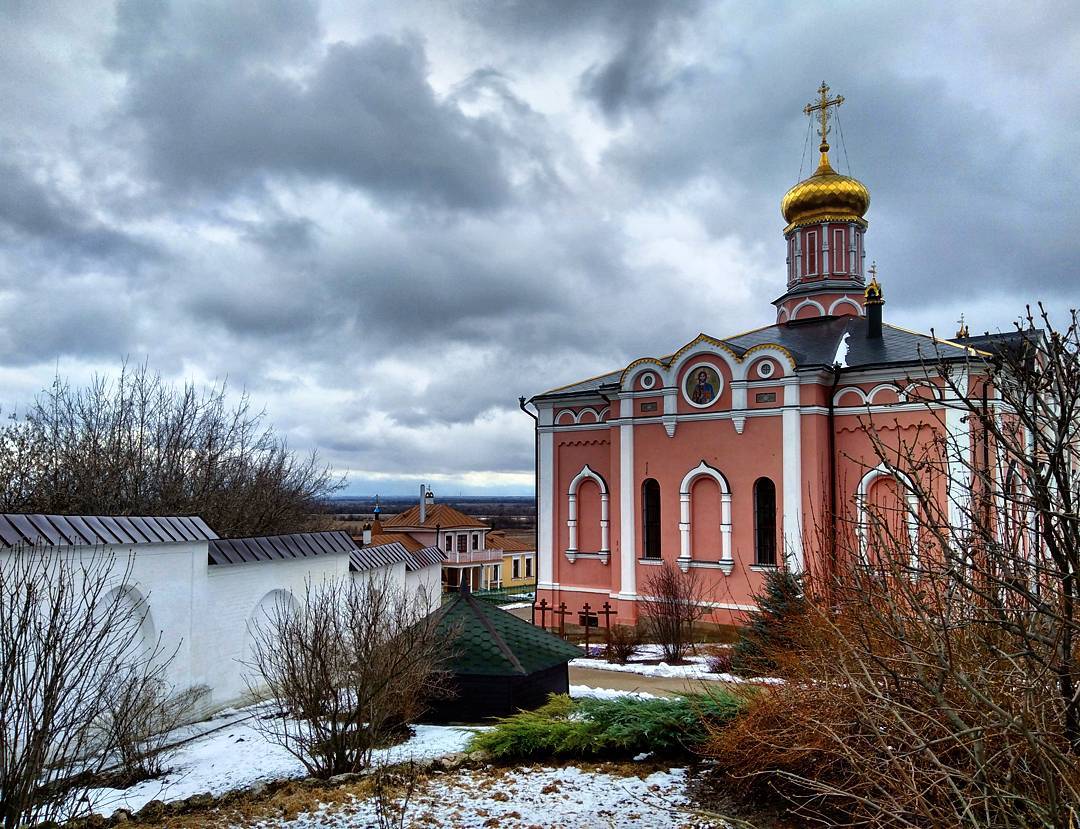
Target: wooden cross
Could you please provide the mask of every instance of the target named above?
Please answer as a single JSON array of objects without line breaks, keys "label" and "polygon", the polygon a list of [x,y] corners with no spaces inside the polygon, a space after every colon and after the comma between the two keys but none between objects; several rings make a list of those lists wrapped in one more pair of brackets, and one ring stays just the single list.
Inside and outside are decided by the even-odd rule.
[{"label": "wooden cross", "polygon": [[565,602],[561,602],[557,610],[553,608],[552,610],[553,616],[558,615],[559,617],[559,625],[558,630],[559,636],[565,639],[565,618],[569,612],[567,611]]},{"label": "wooden cross", "polygon": [[837,95],[834,99],[829,99],[828,94],[831,88],[823,81],[818,91],[819,99],[816,103],[808,103],[804,108],[804,113],[808,116],[812,116],[815,112],[819,114],[819,132],[821,139],[820,151],[824,153],[828,151],[829,147],[827,140],[829,129],[828,123],[829,107],[839,107],[844,101],[843,96]]},{"label": "wooden cross", "polygon": [[532,624],[535,625],[535,620],[536,610],[539,609],[541,614],[541,627],[546,630],[546,613],[548,609],[547,604],[548,604],[546,599],[541,599],[539,603],[532,606]]},{"label": "wooden cross", "polygon": [[590,633],[590,614],[591,606],[587,601],[582,608],[585,623],[584,627],[585,651],[587,657],[589,655]]},{"label": "wooden cross", "polygon": [[616,613],[612,608],[610,602],[605,601],[601,610],[596,611],[598,616],[603,615],[605,619],[605,635],[607,643],[610,645],[610,617]]}]

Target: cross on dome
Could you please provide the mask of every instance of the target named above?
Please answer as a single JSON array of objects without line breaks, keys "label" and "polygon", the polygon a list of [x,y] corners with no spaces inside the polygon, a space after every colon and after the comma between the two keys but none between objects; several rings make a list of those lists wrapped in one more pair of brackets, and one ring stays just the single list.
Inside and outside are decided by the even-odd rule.
[{"label": "cross on dome", "polygon": [[845,100],[840,94],[830,100],[828,94],[831,88],[823,81],[818,90],[819,99],[816,103],[812,102],[807,104],[804,108],[804,113],[808,116],[812,116],[817,111],[820,125],[818,129],[821,139],[820,150],[824,155],[830,149],[826,138],[830,130],[828,123],[830,107],[839,107]]}]

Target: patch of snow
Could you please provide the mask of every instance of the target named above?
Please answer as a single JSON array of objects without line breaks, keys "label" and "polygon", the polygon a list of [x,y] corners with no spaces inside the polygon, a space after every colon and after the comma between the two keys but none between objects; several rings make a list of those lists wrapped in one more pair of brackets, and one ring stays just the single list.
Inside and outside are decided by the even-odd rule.
[{"label": "patch of snow", "polygon": [[[270,741],[254,727],[254,717],[262,713],[260,705],[242,711],[243,719],[235,722],[236,711],[225,719],[224,727],[200,735],[182,745],[170,761],[171,771],[159,779],[144,781],[125,790],[105,788],[90,791],[90,799],[96,813],[108,815],[120,807],[136,812],[151,800],[174,801],[201,793],[219,795],[257,783],[306,776],[306,770],[301,762],[279,745]],[[464,750],[476,728],[424,725],[416,725],[414,737],[404,743],[374,752],[375,764],[435,758]]]},{"label": "patch of snow", "polygon": [[843,368],[847,368],[847,358],[849,350],[849,344],[850,332],[845,332],[838,346],[834,359],[834,365]]},{"label": "patch of snow", "polygon": [[627,696],[639,699],[652,699],[659,698],[655,695],[645,692],[604,688],[598,688],[585,685],[569,685],[569,695],[573,698],[587,698],[610,699]]},{"label": "patch of snow", "polygon": [[[502,829],[522,829],[532,826],[601,829],[617,826],[629,829],[666,829],[673,826],[716,827],[723,826],[691,815],[685,793],[686,769],[676,768],[639,777],[584,770],[572,765],[557,769],[537,766],[502,771],[496,769],[464,770],[452,775],[434,777],[419,786],[407,808],[404,825],[474,829],[496,826]],[[340,807],[327,807],[290,821],[272,820],[254,824],[261,829],[314,829],[321,826],[336,829],[356,829],[378,825],[373,799],[368,798]]]},{"label": "patch of snow", "polygon": [[[733,683],[782,684],[784,680],[766,677],[745,678],[729,673],[713,673],[708,670],[708,658],[700,656],[687,656],[685,665],[670,665],[662,661],[657,664],[647,664],[641,661],[632,661],[626,664],[613,663],[601,658],[582,657],[569,661],[569,666],[596,670],[629,673],[647,677],[672,678]],[[662,656],[662,648],[658,645],[643,645],[635,659],[656,659]]]}]

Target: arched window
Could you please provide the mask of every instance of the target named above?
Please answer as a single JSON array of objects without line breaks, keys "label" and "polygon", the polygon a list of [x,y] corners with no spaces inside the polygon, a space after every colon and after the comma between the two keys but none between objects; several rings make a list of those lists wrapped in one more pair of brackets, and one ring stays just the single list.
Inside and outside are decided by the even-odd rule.
[{"label": "arched window", "polygon": [[761,477],[754,483],[754,527],[755,565],[776,566],[777,529],[776,524],[776,491],[774,483],[769,478]]},{"label": "arched window", "polygon": [[661,558],[661,515],[660,486],[656,480],[650,478],[645,481],[642,488],[643,544],[643,554],[644,558],[657,559]]}]

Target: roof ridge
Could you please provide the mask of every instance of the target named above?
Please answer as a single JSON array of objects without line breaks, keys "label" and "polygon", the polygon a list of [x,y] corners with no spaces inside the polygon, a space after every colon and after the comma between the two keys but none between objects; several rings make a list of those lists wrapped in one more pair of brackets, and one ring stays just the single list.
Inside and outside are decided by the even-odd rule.
[{"label": "roof ridge", "polygon": [[474,612],[500,649],[516,671],[524,675],[528,673],[517,657],[482,609],[477,600],[470,591],[461,594],[468,605]]}]

